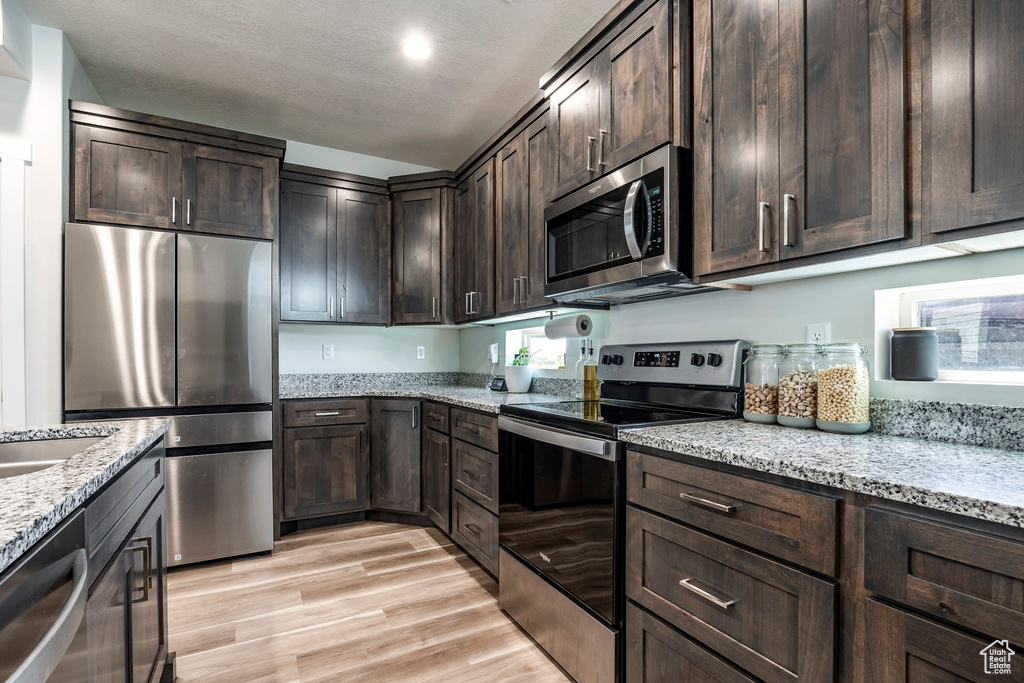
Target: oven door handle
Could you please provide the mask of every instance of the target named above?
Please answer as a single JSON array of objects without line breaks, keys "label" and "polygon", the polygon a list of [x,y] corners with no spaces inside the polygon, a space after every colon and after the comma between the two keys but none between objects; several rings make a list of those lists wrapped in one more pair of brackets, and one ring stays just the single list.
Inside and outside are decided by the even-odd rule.
[{"label": "oven door handle", "polygon": [[[645,183],[641,179],[632,183],[626,199],[624,211],[624,235],[627,247],[632,257],[637,260],[642,259],[650,243],[652,224],[652,210]],[[642,243],[637,239],[636,222],[639,214],[645,221],[645,232]],[[642,202],[642,206],[637,205]]]},{"label": "oven door handle", "polygon": [[508,432],[544,443],[565,448],[611,461],[617,461],[621,459],[619,443],[615,441],[586,436],[565,430],[544,426],[540,426],[508,417],[500,416],[498,422],[499,430]]}]

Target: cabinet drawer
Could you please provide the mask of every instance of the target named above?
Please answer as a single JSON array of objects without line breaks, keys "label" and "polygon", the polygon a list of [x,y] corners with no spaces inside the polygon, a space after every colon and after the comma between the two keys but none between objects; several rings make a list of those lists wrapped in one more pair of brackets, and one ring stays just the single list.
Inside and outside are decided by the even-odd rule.
[{"label": "cabinet drawer", "polygon": [[627,596],[764,681],[831,681],[834,674],[835,609],[836,585],[631,506],[627,509],[626,588]]},{"label": "cabinet drawer", "polygon": [[498,517],[457,491],[453,493],[452,508],[452,535],[459,546],[475,559],[492,574],[498,576]]},{"label": "cabinet drawer", "polygon": [[425,423],[426,427],[445,434],[449,433],[450,426],[449,421],[449,406],[440,403],[425,401],[424,406]]},{"label": "cabinet drawer", "polygon": [[627,455],[627,496],[629,501],[787,561],[830,576],[836,576],[837,500],[654,456],[630,451]]},{"label": "cabinet drawer", "polygon": [[865,513],[865,587],[872,592],[902,603],[948,622],[1024,645],[1024,544],[897,513],[879,508],[869,507]]},{"label": "cabinet drawer", "polygon": [[756,683],[756,679],[751,678],[693,640],[675,630],[656,617],[629,603],[626,612],[626,683]]},{"label": "cabinet drawer", "polygon": [[365,423],[369,421],[368,401],[361,399],[356,400],[341,400],[288,402],[283,405],[283,427],[323,426]]},{"label": "cabinet drawer", "polygon": [[498,513],[499,483],[498,454],[455,440],[453,444],[453,468],[452,472],[454,489],[478,503],[493,513]]},{"label": "cabinet drawer", "polygon": [[[883,604],[869,598],[866,602],[866,642],[863,650],[865,677],[866,683],[922,683],[968,681],[980,683],[993,680],[993,675],[985,675],[985,656],[981,653],[992,645],[995,649],[1001,646],[987,639],[981,639],[927,619]],[[1011,657],[1009,674],[999,675],[994,678],[1007,681],[1024,681],[1024,668],[1020,667],[1016,657]],[[1019,648],[1011,645],[1011,649],[1020,652]]]},{"label": "cabinet drawer", "polygon": [[498,450],[498,429],[496,416],[483,414],[452,407],[451,412],[451,433],[453,437],[495,452]]}]

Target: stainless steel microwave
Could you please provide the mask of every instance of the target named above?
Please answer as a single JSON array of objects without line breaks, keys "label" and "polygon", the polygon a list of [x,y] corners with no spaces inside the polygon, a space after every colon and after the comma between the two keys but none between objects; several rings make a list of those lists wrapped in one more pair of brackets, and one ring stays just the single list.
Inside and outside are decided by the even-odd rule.
[{"label": "stainless steel microwave", "polygon": [[692,258],[692,158],[690,150],[667,145],[550,204],[545,212],[546,260],[545,296],[561,302],[585,302],[624,303],[706,290],[691,283],[689,276]]}]

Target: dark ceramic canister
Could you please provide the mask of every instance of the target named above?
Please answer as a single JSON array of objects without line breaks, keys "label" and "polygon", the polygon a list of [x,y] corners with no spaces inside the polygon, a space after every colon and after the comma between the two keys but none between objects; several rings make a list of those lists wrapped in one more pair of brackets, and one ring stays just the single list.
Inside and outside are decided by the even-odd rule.
[{"label": "dark ceramic canister", "polygon": [[938,376],[938,339],[936,327],[922,327],[920,328],[894,328],[890,344],[890,361],[891,375],[894,380],[909,381],[935,381]]}]

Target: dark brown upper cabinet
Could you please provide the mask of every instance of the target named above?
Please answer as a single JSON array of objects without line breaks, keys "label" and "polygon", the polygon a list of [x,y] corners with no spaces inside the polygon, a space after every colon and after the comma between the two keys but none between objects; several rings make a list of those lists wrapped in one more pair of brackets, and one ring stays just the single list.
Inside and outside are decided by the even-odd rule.
[{"label": "dark brown upper cabinet", "polygon": [[389,321],[390,292],[389,285],[390,225],[385,181],[286,164],[282,172],[281,225],[281,319],[285,321],[327,322],[386,325]]},{"label": "dark brown upper cabinet", "polygon": [[454,299],[454,322],[459,323],[495,316],[495,160],[492,156],[456,189],[455,211],[456,215]]},{"label": "dark brown upper cabinet", "polygon": [[446,262],[443,249],[442,226],[444,216],[445,190],[435,187],[394,192],[392,196],[394,239],[393,307],[395,324],[424,324],[444,322],[446,313],[443,285]]},{"label": "dark brown upper cabinet", "polygon": [[959,0],[933,0],[926,4],[926,24],[930,26],[930,68],[924,70],[924,195],[930,200],[925,209],[925,234],[940,235],[955,230],[1024,219],[1024,82],[1021,75],[1024,71],[1024,4],[1016,0],[986,0],[978,3]]},{"label": "dark brown upper cabinet", "polygon": [[531,123],[498,153],[496,169],[496,214],[497,314],[502,315],[522,310],[543,307],[553,303],[543,295],[546,268],[545,253],[544,209],[550,199],[554,172],[554,158],[548,117],[543,115]]},{"label": "dark brown upper cabinet", "polygon": [[775,9],[753,3],[739,4],[723,0],[696,0],[693,15],[694,67],[694,272],[701,276],[906,237],[904,55],[904,0],[785,0]]},{"label": "dark brown upper cabinet", "polygon": [[284,153],[284,141],[102,106],[72,101],[69,106],[73,128],[73,220],[164,229],[185,230],[269,240],[277,237],[279,190],[278,170]]},{"label": "dark brown upper cabinet", "polygon": [[551,94],[549,116],[555,151],[555,196],[561,196],[626,163],[672,140],[672,59],[670,4],[668,0],[646,3],[647,7],[642,13],[629,15],[611,42],[577,69],[570,66],[566,71],[575,73]]}]

